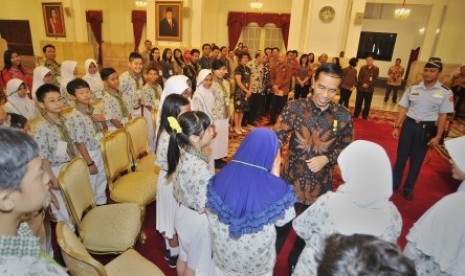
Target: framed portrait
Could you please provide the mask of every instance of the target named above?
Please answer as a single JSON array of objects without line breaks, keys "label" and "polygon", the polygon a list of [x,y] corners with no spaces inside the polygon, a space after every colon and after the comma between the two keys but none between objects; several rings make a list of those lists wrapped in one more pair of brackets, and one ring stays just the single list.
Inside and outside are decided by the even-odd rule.
[{"label": "framed portrait", "polygon": [[42,3],[42,9],[46,34],[46,36],[51,37],[66,37],[66,32],[65,28],[64,15],[62,3]]},{"label": "framed portrait", "polygon": [[182,18],[183,20],[182,11],[182,1],[155,1],[156,17],[155,21],[156,25],[156,40],[163,41],[173,41],[182,42]]}]

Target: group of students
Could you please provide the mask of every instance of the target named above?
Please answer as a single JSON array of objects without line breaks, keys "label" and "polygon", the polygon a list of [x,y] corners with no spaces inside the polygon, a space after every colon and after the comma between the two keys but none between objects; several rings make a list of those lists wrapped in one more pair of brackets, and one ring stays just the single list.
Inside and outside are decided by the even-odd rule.
[{"label": "group of students", "polygon": [[[67,222],[74,230],[56,179],[62,166],[78,155],[87,162],[97,205],[106,204],[106,181],[99,142],[104,132],[122,128],[133,118],[150,114],[153,109],[158,109],[157,129],[148,129],[151,150],[157,154],[156,164],[161,168],[157,185],[157,210],[156,229],[165,236],[166,258],[170,266],[176,268],[179,275],[272,275],[276,259],[276,228],[291,221],[296,233],[307,242],[293,275],[337,275],[336,270],[347,275],[393,273],[397,275],[428,275],[432,271],[449,275],[462,275],[463,246],[458,246],[465,231],[451,219],[444,219],[442,226],[432,223],[450,207],[434,207],[410,230],[406,252],[413,262],[404,256],[395,245],[402,226],[402,219],[397,209],[389,199],[393,193],[391,164],[382,146],[366,141],[353,141],[339,155],[337,159],[344,182],[335,192],[327,192],[296,218],[294,207],[296,197],[293,187],[280,178],[281,153],[279,139],[273,130],[256,128],[245,137],[231,161],[215,174],[215,161],[227,155],[229,83],[224,77],[228,67],[219,59],[213,59],[211,69],[200,69],[196,75],[193,95],[188,75],[169,76],[160,88],[158,68],[147,66],[143,77],[144,57],[138,53],[130,53],[129,70],[119,75],[112,67],[99,70],[96,61],[86,61],[86,78],[75,78],[76,62],[62,62],[59,79],[54,68],[38,67],[34,70],[32,101],[28,96],[28,83],[21,79],[13,78],[6,83],[10,111],[30,119],[40,115],[31,137],[6,128],[0,128],[2,180],[0,214],[17,228],[24,214],[40,209],[43,202],[24,208],[20,205],[30,196],[29,186],[34,183],[43,195],[49,182],[52,199],[51,209],[55,219]],[[247,100],[247,93],[253,86],[244,86],[242,77],[248,75],[248,54],[242,51],[239,55],[240,66],[235,71],[236,84],[235,107]],[[449,150],[454,161],[454,177],[465,180],[463,155],[458,154],[465,144],[463,137],[447,143],[460,144]],[[288,75],[275,73],[271,85],[276,97],[287,98],[284,90],[289,91]],[[276,71],[290,70],[290,60],[278,53],[271,61]],[[39,184],[27,176],[40,158],[44,159]],[[447,236],[424,234],[434,227],[444,226],[447,222],[452,224]],[[461,196],[451,195],[443,201],[453,201],[452,207],[460,211]],[[92,101],[101,97],[103,105],[102,114],[92,106]],[[51,250],[46,241],[41,240],[42,249]],[[20,231],[31,234],[26,226],[21,224]],[[315,75],[325,68],[315,67]],[[10,185],[8,173],[15,175]],[[59,65],[47,60],[48,67]],[[0,235],[0,246],[7,242]],[[47,45],[44,53],[55,49]],[[0,121],[2,125],[7,123],[1,115]],[[438,206],[450,206],[441,201]],[[65,104],[69,110],[63,115]],[[340,266],[342,260],[348,266]],[[33,241],[34,249],[39,242]],[[450,253],[453,248],[458,255]]]}]

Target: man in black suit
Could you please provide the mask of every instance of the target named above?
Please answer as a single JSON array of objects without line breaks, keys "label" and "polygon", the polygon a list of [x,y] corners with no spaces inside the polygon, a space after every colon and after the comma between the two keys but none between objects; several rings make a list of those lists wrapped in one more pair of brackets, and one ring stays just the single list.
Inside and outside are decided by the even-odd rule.
[{"label": "man in black suit", "polygon": [[159,32],[160,36],[178,36],[178,25],[177,21],[173,18],[173,11],[171,7],[167,7],[165,11],[164,17],[159,23]]}]

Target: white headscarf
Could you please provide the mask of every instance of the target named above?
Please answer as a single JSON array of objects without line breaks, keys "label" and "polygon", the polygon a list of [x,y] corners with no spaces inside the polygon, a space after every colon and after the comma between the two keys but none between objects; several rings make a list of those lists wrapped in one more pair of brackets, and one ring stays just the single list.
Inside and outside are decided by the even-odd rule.
[{"label": "white headscarf", "polygon": [[75,61],[70,61],[66,60],[65,62],[64,60],[61,66],[61,87],[60,87],[62,91],[66,90],[66,85],[72,80],[76,78],[75,74],[74,76],[74,71],[77,65],[77,62]]},{"label": "white headscarf", "polygon": [[[445,141],[445,146],[451,158],[462,172],[465,172],[465,136],[461,136],[463,137],[453,138],[455,139],[449,139]],[[465,191],[465,179],[460,186],[459,185],[458,191]]]},{"label": "white headscarf", "polygon": [[465,220],[464,216],[465,204],[465,192],[458,192],[449,195],[443,198],[434,205],[414,224],[406,238],[415,248],[432,257],[435,262],[439,265],[441,271],[445,272],[449,275],[465,275]]},{"label": "white headscarf", "polygon": [[[174,75],[167,79],[165,83],[164,88],[161,94],[160,99],[160,103],[158,108],[157,117],[157,121],[156,123],[157,129],[160,124],[161,114],[161,112],[165,98],[170,95],[173,94],[182,94],[186,89],[190,88],[187,82],[188,82],[189,78],[183,75]],[[156,134],[157,132],[158,134],[158,128],[157,130]]]},{"label": "white headscarf", "polygon": [[13,78],[7,82],[6,87],[6,94],[8,98],[8,101],[6,105],[7,108],[10,109],[10,105],[12,110],[7,110],[12,112],[23,116],[27,119],[31,119],[35,117],[37,113],[36,112],[36,107],[33,100],[29,99],[27,95],[22,99],[18,94],[18,90],[21,85],[22,84],[26,85],[27,90],[27,85],[23,81],[19,79]]},{"label": "white headscarf", "polygon": [[94,74],[89,73],[89,68],[91,64],[94,64],[97,68],[98,70],[98,65],[96,61],[93,59],[87,59],[85,62],[85,69],[86,73],[83,77],[84,80],[89,84],[91,92],[95,92],[102,91],[104,87],[103,82],[100,75],[98,71]]},{"label": "white headscarf", "polygon": [[39,66],[35,68],[33,72],[33,76],[32,95],[35,100],[35,98],[36,92],[39,87],[45,83],[44,80],[45,75],[46,75],[51,72],[51,70],[43,66]]},{"label": "white headscarf", "polygon": [[204,87],[203,82],[208,75],[212,74],[211,70],[207,69],[202,69],[199,73],[196,80],[197,85],[195,93],[193,97],[192,105],[192,109],[205,112],[209,117],[213,120],[210,109],[214,106],[215,99],[211,88],[208,89]]},{"label": "white headscarf", "polygon": [[341,172],[342,177],[345,183],[339,187],[332,202],[328,206],[328,211],[333,215],[338,231],[343,234],[360,233],[361,228],[365,234],[379,235],[382,234],[391,222],[387,218],[391,213],[392,203],[388,201],[392,194],[392,170],[390,161],[388,156],[384,149],[379,145],[372,142],[361,140],[357,140],[352,143],[341,152],[338,158],[338,162]]}]

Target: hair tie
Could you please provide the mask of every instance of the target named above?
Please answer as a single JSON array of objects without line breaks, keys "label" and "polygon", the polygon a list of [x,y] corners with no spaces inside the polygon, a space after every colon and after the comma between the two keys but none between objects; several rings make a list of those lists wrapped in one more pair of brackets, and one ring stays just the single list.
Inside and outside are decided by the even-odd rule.
[{"label": "hair tie", "polygon": [[176,118],[172,116],[171,116],[167,118],[169,125],[177,134],[182,133],[182,128]]}]

